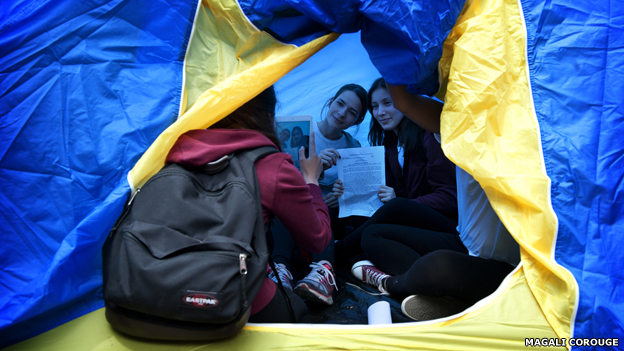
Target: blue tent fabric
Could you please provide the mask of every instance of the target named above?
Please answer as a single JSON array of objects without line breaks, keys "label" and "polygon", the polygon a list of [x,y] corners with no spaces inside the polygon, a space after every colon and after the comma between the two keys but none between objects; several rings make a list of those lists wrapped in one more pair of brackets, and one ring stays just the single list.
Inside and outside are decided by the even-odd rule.
[{"label": "blue tent fabric", "polygon": [[[0,214],[2,241],[0,249],[0,347],[31,337],[102,306],[100,249],[130,190],[125,175],[160,133],[178,118],[182,92],[183,64],[198,1],[95,1],[91,2],[26,0],[2,3],[0,31]],[[624,229],[624,139],[621,135],[624,118],[624,6],[619,2],[520,0],[526,26],[527,54],[534,107],[539,125],[546,171],[552,182],[551,202],[559,223],[555,259],[573,274],[579,286],[579,303],[574,326],[574,337],[623,337],[624,313],[622,233]],[[262,2],[240,1],[241,7],[257,27],[271,32],[287,43],[301,44],[331,31],[361,33],[361,40],[376,68],[392,85],[408,84],[414,93],[433,94],[437,89],[436,67],[442,53],[442,47],[465,2],[399,1],[378,2],[357,0],[339,2],[282,0]]]},{"label": "blue tent fabric", "polygon": [[307,17],[303,14],[282,1],[265,1],[261,2],[247,0],[243,1],[239,1],[239,5],[245,15],[259,30],[263,30],[281,42],[299,46],[330,33],[331,31],[319,23]]},{"label": "blue tent fabric", "polygon": [[622,2],[567,1],[551,2],[523,0],[522,5],[526,22],[529,66],[535,108],[540,127],[546,170],[552,181],[552,205],[559,221],[558,235],[555,252],[555,260],[572,272],[578,282],[580,295],[574,328],[574,337],[597,338],[624,337],[624,302],[623,277],[624,254],[621,249],[624,226],[624,141],[622,135],[624,120],[624,9]]},{"label": "blue tent fabric", "polygon": [[[240,0],[239,4],[252,23],[261,30],[277,34],[279,39],[288,43],[300,45],[304,41],[327,33],[327,29],[340,33],[351,33],[361,31],[361,42],[367,50],[371,60],[385,79],[392,85],[408,85],[411,92],[418,94],[435,94],[439,87],[436,68],[442,54],[442,45],[456,21],[466,1],[459,0],[447,1],[392,1],[382,2],[366,0],[333,1],[329,0],[319,1],[281,0],[257,2],[249,0]],[[299,19],[308,25],[292,26],[293,18]],[[313,30],[319,30],[314,34],[309,34]]]},{"label": "blue tent fabric", "polygon": [[0,346],[35,335],[101,307],[101,247],[115,219],[120,213],[129,191],[126,175],[141,155],[164,129],[177,119],[182,92],[183,62],[194,19],[197,2],[130,1],[101,1],[90,2],[60,1],[18,1],[1,6],[8,9],[3,15],[0,42],[3,54],[0,59],[0,210],[2,242],[0,250]]}]

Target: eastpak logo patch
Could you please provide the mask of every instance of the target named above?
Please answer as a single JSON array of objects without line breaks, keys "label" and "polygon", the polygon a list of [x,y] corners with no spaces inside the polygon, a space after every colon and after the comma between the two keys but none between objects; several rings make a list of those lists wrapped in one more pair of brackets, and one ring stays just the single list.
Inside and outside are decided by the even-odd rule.
[{"label": "eastpak logo patch", "polygon": [[188,291],[182,296],[182,302],[186,305],[193,307],[200,308],[213,308],[219,306],[219,299],[212,294],[202,292]]}]

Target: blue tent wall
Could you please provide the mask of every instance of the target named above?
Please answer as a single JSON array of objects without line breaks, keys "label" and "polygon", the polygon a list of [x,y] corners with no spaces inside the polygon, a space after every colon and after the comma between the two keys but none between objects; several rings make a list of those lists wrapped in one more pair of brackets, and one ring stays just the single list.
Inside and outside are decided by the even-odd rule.
[{"label": "blue tent wall", "polygon": [[[351,83],[359,84],[365,89],[369,88],[375,79],[381,76],[370,60],[366,51],[360,41],[360,32],[350,34],[343,34],[336,40],[302,64],[280,79],[275,85],[279,102],[277,114],[286,116],[303,115],[311,115],[314,121],[321,121],[323,105],[330,99],[341,86]],[[352,127],[347,130],[353,136],[364,146],[368,145],[368,134],[371,115],[367,111],[366,116],[361,125]]]},{"label": "blue tent wall", "polygon": [[[109,228],[119,212],[129,189],[124,176],[154,139],[178,117],[182,83],[182,63],[192,27],[196,3],[170,3],[135,0],[87,3],[22,1],[2,4],[0,79],[0,211],[2,242],[0,257],[0,341],[7,344],[41,332],[93,310],[101,306],[99,250]],[[623,337],[622,266],[621,235],[624,224],[622,181],[624,171],[622,131],[624,24],[624,10],[621,2],[562,1],[554,2],[523,0],[519,2],[524,13],[531,87],[541,134],[546,172],[552,181],[551,204],[559,220],[555,259],[573,273],[579,288],[579,305],[574,322],[574,337]],[[305,2],[283,1],[331,29],[351,31],[361,27],[368,52],[379,69],[392,83],[426,87],[427,93],[435,89],[435,66],[441,50],[436,44],[426,51],[412,43],[427,43],[446,34],[431,34],[405,41],[416,33],[428,33],[432,23],[391,19],[370,23],[370,19],[384,12],[368,7],[368,1],[350,1],[338,11],[325,7],[331,13],[347,12],[347,16],[335,22],[333,15],[323,15],[323,7],[309,7]],[[442,23],[451,27],[464,2],[451,2]],[[380,64],[389,46],[399,47],[399,61],[389,65]],[[370,28],[385,23],[376,36]],[[394,42],[388,31],[403,39]]]},{"label": "blue tent wall", "polygon": [[3,18],[0,41],[2,53],[0,60],[0,210],[2,243],[0,252],[0,346],[37,334],[101,307],[101,247],[128,194],[127,173],[154,139],[178,117],[183,83],[183,63],[197,4],[193,2],[137,1],[69,1],[19,1],[2,3]]},{"label": "blue tent wall", "polygon": [[549,2],[526,0],[521,2],[526,22],[529,65],[535,108],[540,128],[547,173],[552,180],[552,205],[558,217],[559,223],[555,259],[573,273],[579,286],[579,303],[574,326],[574,337],[601,338],[624,337],[624,269],[624,253],[621,249],[624,226],[624,139],[622,135],[624,123],[624,5],[620,2],[569,1]]},{"label": "blue tent wall", "polygon": [[[438,62],[442,54],[442,44],[452,28],[464,5],[465,0],[430,1],[397,1],[379,2],[368,0],[331,1],[327,0],[321,1],[276,0],[260,2],[248,0],[239,0],[241,7],[247,16],[259,29],[279,34],[278,39],[286,40],[287,43],[297,44],[326,33],[325,28],[338,33],[351,33],[361,31],[361,40],[369,55],[372,62],[387,81],[395,85],[410,85],[411,92],[423,94],[434,94],[439,86],[438,77],[435,73]],[[299,26],[293,26],[280,12],[292,16],[296,13],[300,23],[320,23],[322,27],[311,25],[309,29],[317,33],[304,32]]]}]

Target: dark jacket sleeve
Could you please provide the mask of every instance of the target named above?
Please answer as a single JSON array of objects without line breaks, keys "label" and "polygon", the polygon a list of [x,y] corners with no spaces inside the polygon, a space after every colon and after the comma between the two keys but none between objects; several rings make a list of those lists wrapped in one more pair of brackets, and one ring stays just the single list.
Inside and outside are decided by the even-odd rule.
[{"label": "dark jacket sleeve", "polygon": [[425,133],[423,142],[426,149],[427,160],[426,171],[426,178],[428,183],[431,188],[431,193],[412,199],[414,201],[428,206],[439,212],[447,214],[457,214],[457,190],[455,174],[455,166],[444,154],[439,143],[435,138],[431,132]]},{"label": "dark jacket sleeve", "polygon": [[[384,155],[386,171],[386,185],[393,188],[397,197],[406,198],[410,198],[405,186],[406,182],[406,177],[404,177],[398,160],[398,153],[396,139],[387,143],[384,146]],[[417,189],[414,193],[420,193],[422,189]],[[406,160],[409,164],[412,160]]]}]

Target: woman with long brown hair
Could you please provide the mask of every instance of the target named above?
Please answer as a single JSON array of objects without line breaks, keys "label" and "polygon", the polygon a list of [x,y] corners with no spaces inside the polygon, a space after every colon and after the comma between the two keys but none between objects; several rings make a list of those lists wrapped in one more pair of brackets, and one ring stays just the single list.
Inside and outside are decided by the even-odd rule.
[{"label": "woman with long brown hair", "polygon": [[[283,153],[271,154],[257,161],[255,165],[260,190],[263,216],[265,224],[274,216],[292,233],[292,239],[299,245],[312,252],[322,252],[327,246],[331,237],[330,221],[327,208],[323,201],[318,179],[322,171],[322,161],[315,151],[306,158],[302,147],[299,151],[301,173],[294,165],[290,155]],[[214,161],[223,156],[239,150],[267,146],[273,146],[280,149],[280,142],[275,133],[275,109],[277,101],[274,88],[270,87],[226,117],[206,130],[193,130],[181,135],[168,156],[167,161],[192,166],[197,166]],[[274,281],[269,278],[268,274],[261,289],[252,303],[250,322],[261,323],[290,323],[304,321],[307,315],[305,303],[290,290],[277,289]],[[288,306],[289,302],[294,312],[294,317]],[[314,142],[309,147],[314,150]],[[314,140],[313,133],[310,140]]]}]

